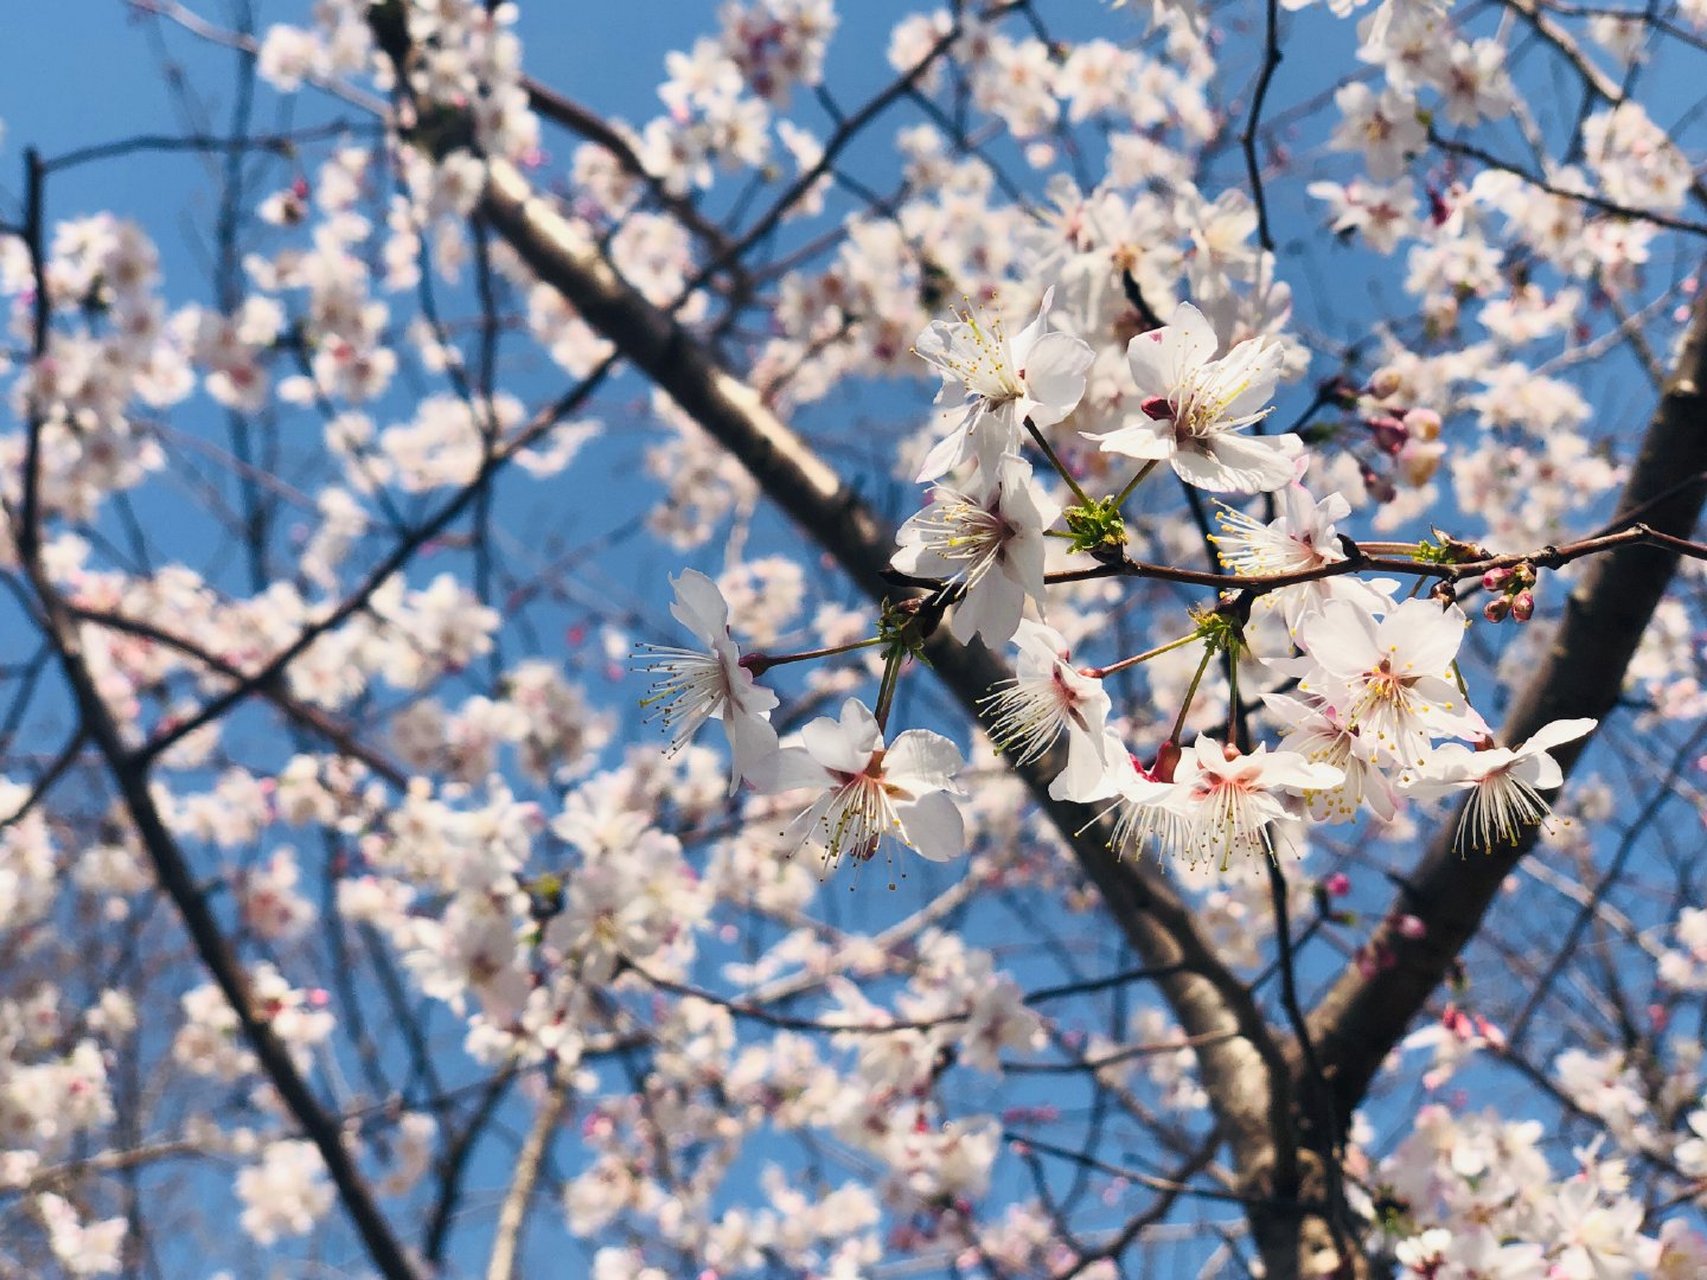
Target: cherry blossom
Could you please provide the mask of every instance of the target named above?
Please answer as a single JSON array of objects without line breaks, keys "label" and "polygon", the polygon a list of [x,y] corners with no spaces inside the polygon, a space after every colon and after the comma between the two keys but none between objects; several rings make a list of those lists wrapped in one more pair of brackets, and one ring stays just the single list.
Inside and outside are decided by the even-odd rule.
[{"label": "cherry blossom", "polygon": [[1126,356],[1139,394],[1139,413],[1123,427],[1096,437],[1103,451],[1148,460],[1166,460],[1185,482],[1215,492],[1267,492],[1295,480],[1301,443],[1294,435],[1260,436],[1238,434],[1267,415],[1281,367],[1281,350],[1261,339],[1246,339],[1219,359],[1213,358],[1220,341],[1203,313],[1188,303],[1181,303],[1169,324],[1131,339]]},{"label": "cherry blossom", "polygon": [[1061,636],[1046,625],[1022,618],[1013,639],[1019,653],[1012,684],[989,697],[988,704],[994,723],[991,732],[994,739],[1021,764],[1037,758],[1065,733],[1067,740],[1066,764],[1050,786],[1052,796],[1086,802],[1107,793],[1110,746],[1106,724],[1112,705],[1099,680],[1087,678],[1069,663],[1070,654]]},{"label": "cherry blossom", "polygon": [[910,575],[942,578],[961,587],[949,628],[963,642],[977,635],[993,646],[1005,643],[1015,633],[1027,598],[1041,604],[1044,598],[1045,529],[1054,523],[1061,510],[1033,480],[1030,465],[1011,455],[1000,460],[992,470],[982,470],[976,491],[964,493],[940,485],[932,491],[930,505],[903,524],[897,535],[899,549],[891,560],[895,568]]},{"label": "cherry blossom", "polygon": [[953,777],[962,767],[961,753],[947,740],[927,730],[906,730],[885,746],[881,729],[872,713],[856,699],[848,699],[838,719],[819,718],[802,729],[802,745],[783,749],[765,783],[769,790],[811,789],[820,793],[790,824],[786,840],[795,848],[811,837],[823,845],[825,862],[834,866],[845,856],[861,862],[873,857],[884,837],[894,838],[933,862],[947,860],[964,852],[964,822],[952,797],[960,790]]},{"label": "cherry blossom", "polygon": [[969,311],[954,323],[935,321],[915,340],[915,350],[944,380],[937,397],[939,404],[960,397],[964,403],[959,421],[926,457],[917,477],[919,482],[934,480],[974,456],[987,471],[1014,445],[1020,426],[1028,421],[1039,428],[1055,425],[1072,413],[1081,399],[1093,353],[1086,343],[1068,334],[1048,331],[1048,317],[1053,293],[1046,292],[1036,317],[1009,340],[1001,319],[986,320]]},{"label": "cherry blossom", "polygon": [[1462,612],[1422,600],[1406,600],[1378,620],[1348,602],[1331,600],[1299,625],[1298,640],[1310,659],[1299,688],[1323,699],[1339,714],[1347,728],[1367,736],[1380,757],[1405,765],[1421,765],[1428,755],[1432,736],[1479,736],[1485,729],[1451,676],[1451,667],[1463,639],[1465,624]]},{"label": "cherry blossom", "polygon": [[767,715],[777,704],[776,695],[755,682],[752,672],[742,665],[739,649],[729,633],[729,608],[718,588],[704,575],[690,569],[671,581],[676,597],[670,612],[707,646],[703,651],[652,646],[641,668],[658,674],[652,701],[660,704],[666,724],[673,729],[672,750],[681,750],[708,718],[722,721],[732,756],[731,789],[744,778],[752,782],[768,764],[777,746]]},{"label": "cherry blossom", "polygon": [[1467,802],[1458,827],[1459,843],[1484,850],[1516,839],[1523,828],[1546,823],[1551,811],[1539,793],[1556,789],[1563,783],[1563,772],[1547,751],[1592,733],[1598,722],[1592,719],[1576,719],[1549,723],[1513,749],[1489,745],[1476,751],[1454,742],[1441,745],[1401,784],[1407,792],[1425,798],[1467,791]]}]

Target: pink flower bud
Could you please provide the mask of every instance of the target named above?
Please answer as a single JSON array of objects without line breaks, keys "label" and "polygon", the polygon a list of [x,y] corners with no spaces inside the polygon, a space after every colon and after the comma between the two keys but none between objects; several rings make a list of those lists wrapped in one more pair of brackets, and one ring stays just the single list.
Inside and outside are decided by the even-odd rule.
[{"label": "pink flower bud", "polygon": [[1395,930],[1404,938],[1415,941],[1421,939],[1427,935],[1428,929],[1426,923],[1418,917],[1408,914],[1397,916],[1394,922]]},{"label": "pink flower bud", "polygon": [[1350,892],[1351,884],[1349,876],[1342,872],[1336,872],[1326,878],[1324,882],[1324,887],[1329,894],[1336,897],[1345,896]]},{"label": "pink flower bud", "polygon": [[1483,587],[1490,592],[1501,590],[1512,575],[1510,568],[1496,567],[1485,572],[1481,579]]},{"label": "pink flower bud", "polygon": [[1507,597],[1501,596],[1487,602],[1484,606],[1482,612],[1485,619],[1491,623],[1498,623],[1504,620],[1511,612],[1511,603]]},{"label": "pink flower bud", "polygon": [[1511,604],[1512,616],[1519,622],[1527,622],[1533,616],[1534,608],[1534,599],[1532,594],[1527,588],[1518,592],[1512,597]]},{"label": "pink flower bud", "polygon": [[1401,421],[1391,416],[1384,416],[1370,420],[1367,424],[1373,433],[1377,447],[1390,455],[1399,453],[1403,449],[1409,438],[1409,433]]}]

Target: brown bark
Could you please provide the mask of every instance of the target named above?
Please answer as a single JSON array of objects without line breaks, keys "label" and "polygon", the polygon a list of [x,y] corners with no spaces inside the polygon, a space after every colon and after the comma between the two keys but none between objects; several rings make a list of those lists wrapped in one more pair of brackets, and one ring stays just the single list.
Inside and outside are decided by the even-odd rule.
[{"label": "brown bark", "polygon": [[[740,461],[772,500],[833,556],[845,572],[874,601],[895,593],[883,575],[894,546],[892,533],[812,450],[767,407],[757,392],[721,366],[670,314],[650,303],[622,279],[593,243],[534,192],[514,166],[494,161],[481,213],[497,233],[594,328]],[[1182,968],[1159,983],[1187,1034],[1199,1037],[1236,1029],[1239,1035],[1200,1050],[1205,1085],[1218,1099],[1217,1112],[1241,1161],[1271,1151],[1275,1129],[1290,1125],[1283,1057],[1248,991],[1214,954],[1196,927],[1188,907],[1154,863],[1121,862],[1108,848],[1106,830],[1085,807],[1048,798],[1048,760],[1019,770],[1091,881],[1098,886],[1113,918],[1146,964]],[[971,716],[983,716],[976,701],[1010,673],[984,648],[961,646],[940,630],[926,649],[932,668]],[[1279,1171],[1290,1177],[1289,1143]]]},{"label": "brown bark", "polygon": [[[1387,919],[1404,912],[1422,920],[1427,933],[1413,941],[1384,923],[1371,941],[1392,954],[1395,964],[1368,977],[1349,967],[1309,1018],[1312,1037],[1332,1079],[1337,1113],[1343,1120],[1361,1100],[1373,1075],[1479,927],[1503,881],[1536,842],[1533,829],[1513,846],[1464,858],[1453,845],[1457,814],[1452,815],[1395,898]],[[1582,717],[1605,718],[1613,709],[1637,643],[1672,581],[1680,559],[1676,552],[1648,546],[1625,546],[1592,562],[1573,591],[1543,661],[1516,699],[1499,736],[1506,744],[1517,744],[1554,719]],[[1699,296],[1678,362],[1650,424],[1616,510],[1623,522],[1637,519],[1663,533],[1686,539],[1695,530],[1707,491],[1707,297],[1706,292]],[[1552,751],[1568,775],[1590,739]]]}]

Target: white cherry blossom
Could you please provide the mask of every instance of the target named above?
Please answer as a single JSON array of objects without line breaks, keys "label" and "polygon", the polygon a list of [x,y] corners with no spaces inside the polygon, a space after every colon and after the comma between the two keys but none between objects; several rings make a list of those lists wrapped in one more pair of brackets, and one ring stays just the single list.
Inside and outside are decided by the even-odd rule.
[{"label": "white cherry blossom", "polygon": [[835,865],[845,857],[864,862],[872,858],[885,837],[893,838],[931,861],[945,861],[964,853],[965,825],[953,797],[961,790],[953,778],[963,765],[960,753],[948,739],[926,730],[905,730],[885,747],[881,728],[868,708],[856,699],[847,699],[837,720],[823,716],[801,730],[801,746],[783,748],[766,780],[766,789],[777,792],[807,787],[819,793],[789,826],[786,839],[794,849],[812,838],[823,846],[826,864]]},{"label": "white cherry blossom", "polygon": [[962,587],[949,623],[952,634],[964,643],[977,634],[991,647],[1005,644],[1019,624],[1027,598],[1042,607],[1044,596],[1045,529],[1054,523],[1061,509],[1033,479],[1030,465],[1011,455],[1003,457],[993,471],[981,470],[974,488],[965,493],[942,485],[932,491],[930,505],[904,523],[897,535],[899,548],[891,560],[895,568],[910,575],[939,577]]},{"label": "white cherry blossom", "polygon": [[1043,624],[1021,619],[1014,640],[1019,653],[1013,682],[990,696],[986,703],[994,720],[990,735],[1017,765],[1036,759],[1064,734],[1068,740],[1065,766],[1050,785],[1051,796],[1085,802],[1109,794],[1109,762],[1124,753],[1117,740],[1111,745],[1106,723],[1112,707],[1101,681],[1084,676],[1069,661],[1070,651],[1059,633]]},{"label": "white cherry blossom", "polygon": [[917,337],[914,351],[943,377],[937,403],[962,400],[961,416],[948,435],[931,448],[916,478],[921,483],[941,477],[972,456],[986,467],[1015,446],[1021,426],[1028,420],[1040,428],[1052,426],[1071,414],[1081,399],[1094,353],[1080,338],[1047,329],[1053,289],[1045,294],[1037,316],[1010,339],[1001,320],[982,318],[970,310],[954,323],[935,321]]},{"label": "white cherry blossom", "polygon": [[1282,361],[1282,348],[1262,338],[1245,339],[1219,360],[1214,354],[1219,344],[1214,328],[1195,306],[1181,302],[1169,324],[1132,338],[1126,356],[1138,393],[1138,412],[1123,427],[1095,437],[1103,451],[1145,460],[1167,461],[1185,482],[1213,492],[1265,492],[1281,488],[1296,478],[1302,445],[1296,435],[1261,436],[1240,433],[1268,415]]},{"label": "white cherry blossom", "polygon": [[648,646],[649,656],[640,667],[659,676],[647,704],[659,704],[666,725],[673,729],[671,751],[680,751],[708,719],[721,720],[732,756],[731,791],[744,779],[755,782],[776,751],[776,735],[769,723],[769,712],[779,703],[775,694],[755,682],[752,672],[742,665],[740,650],[730,634],[728,606],[716,585],[702,573],[689,569],[671,581],[676,597],[670,612],[704,643],[704,650]]},{"label": "white cherry blossom", "polygon": [[1400,784],[1409,793],[1425,799],[1467,791],[1467,801],[1456,835],[1460,845],[1486,850],[1515,841],[1524,827],[1546,824],[1552,810],[1540,794],[1563,785],[1563,772],[1548,750],[1591,734],[1598,722],[1592,718],[1552,721],[1515,748],[1491,746],[1476,750],[1454,742],[1440,746]]}]

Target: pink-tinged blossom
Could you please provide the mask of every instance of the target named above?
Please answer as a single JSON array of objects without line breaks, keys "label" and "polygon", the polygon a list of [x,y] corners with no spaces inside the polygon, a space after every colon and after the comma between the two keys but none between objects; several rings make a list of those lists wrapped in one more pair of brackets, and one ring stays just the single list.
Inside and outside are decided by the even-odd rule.
[{"label": "pink-tinged blossom", "polygon": [[1384,254],[1393,252],[1402,236],[1413,234],[1418,229],[1414,213],[1416,202],[1415,192],[1408,177],[1382,184],[1353,181],[1343,185],[1329,181],[1313,182],[1307,188],[1307,194],[1328,204],[1331,211],[1331,230],[1338,235],[1359,234],[1371,250]]},{"label": "pink-tinged blossom", "polygon": [[1103,451],[1145,460],[1167,461],[1185,482],[1213,492],[1269,492],[1289,483],[1297,477],[1302,444],[1297,435],[1252,436],[1239,433],[1267,416],[1283,359],[1282,347],[1261,337],[1236,344],[1224,358],[1214,358],[1219,341],[1209,320],[1190,303],[1180,303],[1168,325],[1135,336],[1128,345],[1128,364],[1138,392],[1139,412],[1122,427],[1095,438]]},{"label": "pink-tinged blossom", "polygon": [[1547,823],[1552,810],[1539,793],[1560,787],[1564,774],[1548,750],[1586,736],[1597,726],[1595,718],[1551,721],[1516,748],[1494,747],[1475,751],[1457,742],[1440,746],[1402,785],[1407,792],[1425,799],[1460,792],[1470,793],[1456,832],[1458,844],[1486,851],[1515,841],[1523,828]]},{"label": "pink-tinged blossom", "polygon": [[[1217,516],[1220,533],[1212,537],[1223,566],[1235,574],[1269,576],[1315,570],[1346,560],[1335,523],[1349,515],[1349,503],[1337,491],[1316,502],[1300,484],[1290,484],[1278,492],[1282,510],[1278,518],[1266,523],[1242,511],[1223,506]],[[1371,613],[1384,613],[1390,603],[1380,583],[1344,573],[1276,589],[1265,594],[1260,601],[1280,604],[1290,632],[1295,632],[1301,618],[1332,598],[1344,598]]]},{"label": "pink-tinged blossom", "polygon": [[1110,744],[1106,723],[1112,705],[1100,681],[1081,675],[1069,661],[1070,651],[1058,631],[1028,619],[1019,622],[1014,639],[1018,652],[1015,679],[985,701],[993,717],[990,735],[1017,767],[1038,758],[1065,733],[1068,742],[1066,763],[1049,788],[1051,797],[1084,802],[1110,793],[1109,760],[1124,756],[1118,742]]},{"label": "pink-tinged blossom", "polygon": [[946,861],[965,852],[964,821],[952,797],[961,790],[953,779],[963,764],[960,753],[946,737],[924,730],[906,730],[885,747],[881,729],[871,711],[855,698],[846,700],[839,719],[821,717],[801,730],[802,746],[782,750],[764,785],[770,792],[809,787],[819,793],[788,828],[787,839],[796,848],[814,836],[823,845],[826,864],[835,864],[844,857],[869,861],[885,836],[896,839],[931,861]]},{"label": "pink-tinged blossom", "polygon": [[1332,600],[1300,623],[1297,639],[1311,660],[1298,688],[1332,706],[1347,727],[1371,741],[1378,758],[1416,767],[1427,758],[1432,737],[1478,737],[1487,731],[1451,675],[1466,623],[1457,607],[1445,609],[1426,599],[1404,601],[1379,621],[1347,601]]},{"label": "pink-tinged blossom", "polygon": [[1313,763],[1292,751],[1269,752],[1265,744],[1245,754],[1202,735],[1182,754],[1176,774],[1186,821],[1183,844],[1178,850],[1193,864],[1213,860],[1225,871],[1234,855],[1273,854],[1277,841],[1271,828],[1296,816],[1297,796],[1337,786],[1343,778],[1342,771],[1328,764]]},{"label": "pink-tinged blossom", "polygon": [[1391,87],[1378,93],[1360,81],[1346,84],[1335,92],[1335,103],[1343,118],[1329,145],[1338,150],[1362,151],[1370,178],[1377,182],[1392,182],[1402,175],[1409,157],[1424,149],[1427,141],[1427,132],[1419,119],[1416,101]]},{"label": "pink-tinged blossom", "polygon": [[1285,748],[1313,762],[1331,765],[1342,772],[1342,781],[1328,788],[1303,793],[1307,811],[1314,820],[1331,823],[1352,821],[1364,807],[1383,821],[1390,821],[1398,811],[1394,787],[1374,761],[1371,745],[1358,730],[1346,724],[1332,706],[1279,694],[1263,694],[1263,702],[1280,723]]},{"label": "pink-tinged blossom", "polygon": [[1188,827],[1185,790],[1170,780],[1164,780],[1123,750],[1113,756],[1109,770],[1110,780],[1117,800],[1099,816],[1113,821],[1108,845],[1118,857],[1141,856],[1147,845],[1154,843],[1160,851],[1184,847]]},{"label": "pink-tinged blossom", "polygon": [[704,650],[649,646],[650,657],[640,665],[658,676],[647,705],[656,704],[672,734],[671,751],[679,751],[709,718],[722,721],[732,756],[731,792],[743,778],[753,782],[777,750],[776,734],[769,723],[769,713],[778,703],[777,695],[754,682],[753,673],[742,665],[740,650],[730,634],[728,606],[716,585],[703,574],[690,569],[671,581],[676,594],[671,613],[703,642]]},{"label": "pink-tinged blossom", "polygon": [[990,647],[1000,646],[1013,636],[1028,597],[1042,607],[1045,593],[1045,529],[1057,519],[1060,508],[1033,479],[1030,465],[1009,454],[992,471],[980,470],[977,486],[965,492],[942,486],[933,489],[931,503],[901,526],[892,565],[905,574],[946,579],[962,588],[950,620],[951,633],[964,644],[977,634]]},{"label": "pink-tinged blossom", "polygon": [[932,447],[917,477],[919,483],[939,478],[974,455],[986,468],[1011,448],[1024,421],[1041,428],[1057,424],[1074,411],[1083,395],[1094,352],[1085,342],[1068,334],[1048,331],[1047,318],[1053,295],[1053,289],[1044,295],[1037,317],[1010,340],[1000,319],[984,322],[968,310],[958,322],[935,321],[916,339],[915,352],[944,379],[936,401],[948,404],[958,396],[963,402],[962,416],[949,435]]}]

